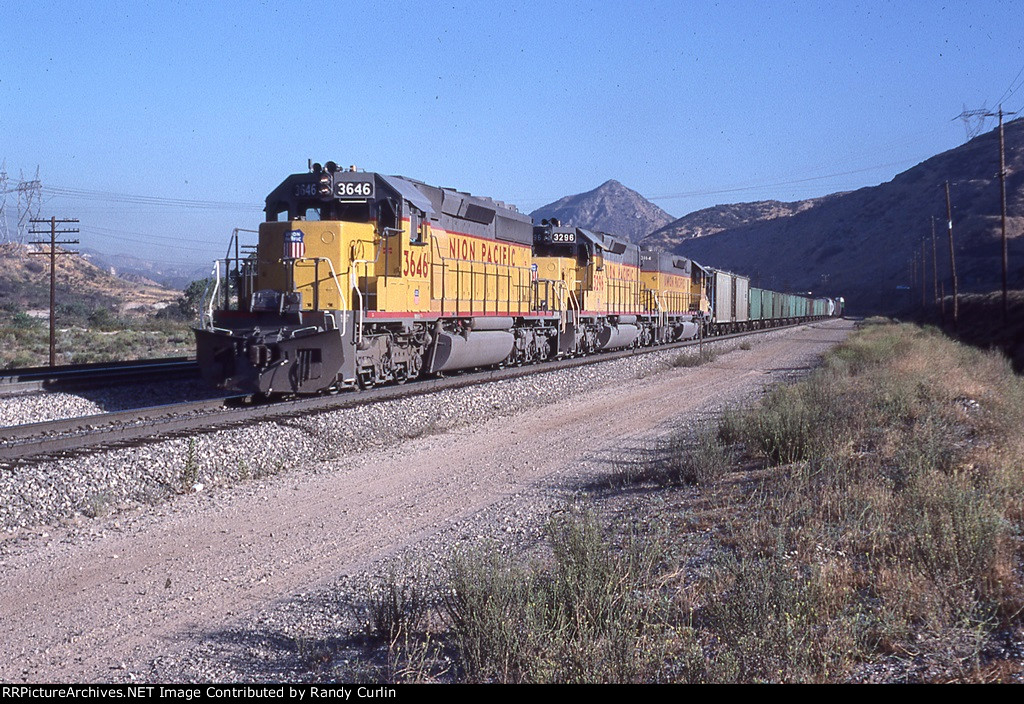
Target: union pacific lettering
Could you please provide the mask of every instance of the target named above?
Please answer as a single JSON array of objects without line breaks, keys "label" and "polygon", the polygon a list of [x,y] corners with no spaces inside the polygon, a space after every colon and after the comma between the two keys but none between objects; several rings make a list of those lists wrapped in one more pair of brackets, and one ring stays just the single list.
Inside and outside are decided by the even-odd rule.
[{"label": "union pacific lettering", "polygon": [[665,274],[663,280],[665,288],[669,289],[684,290],[688,290],[690,287],[690,278],[671,274]]},{"label": "union pacific lettering", "polygon": [[523,256],[527,248],[517,248],[511,245],[477,238],[449,233],[448,250],[448,258],[468,261],[488,263],[514,267],[519,265],[527,258]]},{"label": "union pacific lettering", "polygon": [[608,262],[607,265],[607,276],[612,279],[618,280],[637,281],[639,272],[638,267]]}]

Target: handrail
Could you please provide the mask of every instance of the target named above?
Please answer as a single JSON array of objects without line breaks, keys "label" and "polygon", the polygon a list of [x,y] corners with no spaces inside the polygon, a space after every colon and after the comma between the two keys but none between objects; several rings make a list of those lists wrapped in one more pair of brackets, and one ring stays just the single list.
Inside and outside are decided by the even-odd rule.
[{"label": "handrail", "polygon": [[[363,294],[361,290],[358,286],[358,279],[356,265],[374,263],[378,261],[383,248],[384,238],[379,238],[377,244],[377,249],[375,257],[371,260],[365,259],[352,259],[350,269],[350,284],[352,289],[356,292],[359,302],[359,318],[356,324],[356,338],[357,346],[362,340],[362,330],[365,317]],[[364,267],[364,276],[367,275]]]},{"label": "handrail", "polygon": [[[560,313],[567,312],[571,309],[575,312],[574,324],[578,324],[579,318],[580,317],[578,304],[575,299],[574,292],[570,290],[567,284],[563,279],[553,280],[557,292],[564,293],[564,297],[559,295]],[[566,316],[561,316],[560,328],[561,332],[565,332],[566,322]]]},{"label": "handrail", "polygon": [[209,330],[215,329],[213,323],[213,309],[220,283],[220,261],[214,259],[212,275],[215,279],[213,294],[209,296],[209,304],[207,307],[207,294],[210,288],[209,281],[205,287],[200,308],[200,328],[207,329],[203,314],[204,310],[209,318]]},{"label": "handrail", "polygon": [[566,286],[572,306],[575,311],[575,318],[574,324],[578,325],[581,317],[581,307],[575,291],[576,290],[570,289]]},{"label": "handrail", "polygon": [[[328,257],[304,257],[306,256],[292,259],[293,270],[296,263],[303,261],[312,261],[316,262],[323,261],[327,262],[333,279],[339,294],[339,311],[346,312],[350,309],[345,307],[345,297],[336,272],[333,266],[333,261]],[[340,331],[341,336],[344,337],[346,330],[346,316],[342,315],[342,325]],[[319,287],[319,281],[315,280],[313,285]]]},{"label": "handrail", "polygon": [[235,227],[232,231],[232,235],[229,241],[225,259],[232,259],[231,255],[232,245],[233,243],[235,246],[235,260],[239,260],[239,253],[238,232],[245,232],[259,234],[259,230]]},{"label": "handrail", "polygon": [[[662,305],[661,300],[657,291],[651,289],[647,289],[653,296],[656,308],[658,312],[659,326],[664,327],[667,323],[667,319],[668,313]],[[667,289],[663,289],[662,292],[663,295],[667,293]]]},{"label": "handrail", "polygon": [[[494,266],[495,286],[495,296],[499,294],[497,285],[500,279],[506,279],[510,293],[505,303],[508,313],[512,315],[512,306],[523,304],[522,289],[532,290],[532,266],[504,264],[477,259],[466,259],[446,257],[441,253],[439,238],[433,237],[432,247],[435,255],[431,262],[431,267],[441,266],[441,305],[443,314],[446,298],[447,274],[453,273],[455,277],[455,288],[454,296],[457,306],[462,300],[462,276],[469,276],[469,293],[470,311],[472,311],[472,302],[476,300],[475,279],[478,275],[484,278],[484,292],[481,299],[486,304],[486,290],[488,273],[486,268],[489,264]],[[530,283],[526,285],[522,284],[522,277],[517,284],[513,278],[513,272],[517,272],[521,277],[528,272],[530,273]],[[520,297],[513,302],[510,294],[514,288]],[[484,271],[475,271],[473,265],[482,265]],[[508,271],[504,274],[499,273],[501,266]],[[468,270],[463,270],[462,264],[468,265]],[[454,310],[452,314],[459,315],[459,310]],[[496,300],[496,305],[500,305],[501,300]]]}]

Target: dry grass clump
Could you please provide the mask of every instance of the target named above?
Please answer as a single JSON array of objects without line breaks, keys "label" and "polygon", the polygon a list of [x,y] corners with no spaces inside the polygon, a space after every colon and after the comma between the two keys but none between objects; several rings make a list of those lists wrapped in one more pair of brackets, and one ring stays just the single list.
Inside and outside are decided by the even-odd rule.
[{"label": "dry grass clump", "polygon": [[455,552],[443,582],[426,595],[422,578],[396,577],[393,572],[367,599],[366,632],[370,642],[383,644],[384,652],[377,657],[378,664],[363,663],[357,668],[360,679],[393,681],[544,682],[637,682],[659,680],[667,662],[664,616],[669,613],[657,595],[655,584],[661,554],[657,543],[629,534],[615,547],[592,514],[571,510],[553,516],[548,526],[550,560],[529,566],[496,549],[479,548]]},{"label": "dry grass clump", "polygon": [[810,381],[773,391],[756,411],[727,413],[718,432],[725,441],[740,443],[776,469],[750,493],[741,518],[733,523],[728,541],[732,549],[711,568],[699,613],[715,679],[747,681],[823,681],[870,675],[871,666],[890,656],[889,673],[897,679],[978,679],[985,659],[985,643],[994,634],[1020,628],[1023,605],[1020,549],[1015,541],[1024,515],[1024,464],[1019,430],[1024,426],[1024,387],[1001,356],[960,346],[930,330],[891,325],[871,325],[834,351]]},{"label": "dry grass clump", "polygon": [[732,448],[718,441],[718,433],[713,429],[699,428],[695,430],[684,429],[672,434],[642,456],[630,456],[616,463],[616,467],[609,478],[611,486],[617,488],[634,485],[652,483],[660,486],[707,485],[714,482],[731,469],[735,459]]},{"label": "dry grass clump", "polygon": [[631,534],[620,549],[610,548],[597,521],[589,514],[568,513],[554,518],[549,526],[549,540],[552,551],[551,564],[527,569],[496,553],[469,552],[456,557],[445,605],[451,628],[449,636],[458,657],[462,676],[469,681],[534,682],[627,682],[656,680],[665,660],[659,604],[650,598],[660,552],[655,545]]},{"label": "dry grass clump", "polygon": [[682,352],[670,361],[669,365],[674,368],[686,368],[699,366],[717,360],[717,353],[712,349],[702,349],[695,353],[691,352]]}]

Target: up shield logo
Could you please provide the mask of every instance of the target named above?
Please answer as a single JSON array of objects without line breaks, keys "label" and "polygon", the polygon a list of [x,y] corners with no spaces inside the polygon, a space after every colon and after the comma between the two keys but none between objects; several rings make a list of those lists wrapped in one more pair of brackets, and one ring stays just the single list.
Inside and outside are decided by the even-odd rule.
[{"label": "up shield logo", "polygon": [[305,256],[304,233],[300,230],[291,230],[284,233],[283,259],[300,259]]}]

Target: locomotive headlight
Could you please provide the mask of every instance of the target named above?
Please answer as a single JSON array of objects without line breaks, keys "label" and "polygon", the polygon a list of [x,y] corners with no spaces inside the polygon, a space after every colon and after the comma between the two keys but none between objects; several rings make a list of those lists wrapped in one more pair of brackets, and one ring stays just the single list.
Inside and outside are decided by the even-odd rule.
[{"label": "locomotive headlight", "polygon": [[329,198],[331,195],[332,188],[331,190],[330,176],[326,173],[321,174],[317,187],[317,194],[322,198]]}]

